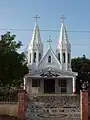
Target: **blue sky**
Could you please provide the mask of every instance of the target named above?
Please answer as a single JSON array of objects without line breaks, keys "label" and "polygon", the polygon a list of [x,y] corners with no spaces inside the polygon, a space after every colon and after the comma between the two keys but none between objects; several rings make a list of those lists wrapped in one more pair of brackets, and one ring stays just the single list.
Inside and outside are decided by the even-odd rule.
[{"label": "blue sky", "polygon": [[[67,31],[89,31],[90,29],[90,13],[89,15],[90,9],[90,0],[0,0],[0,29],[12,29],[10,28],[16,29],[20,28],[21,29],[33,29],[34,25],[34,18],[33,18],[36,14],[37,13],[40,18],[38,21],[39,27],[42,30],[46,30],[50,29],[55,30],[59,30],[60,28],[60,17],[63,13],[66,18],[65,21]],[[90,33],[84,32],[68,32],[68,37],[70,42],[72,46],[72,55],[73,57],[82,56],[84,53],[88,58],[90,55]],[[22,41],[23,45],[23,46],[21,49],[22,52],[24,50],[31,39],[32,35],[32,31],[29,31],[9,30],[12,34],[15,33],[17,37],[16,36],[16,40]],[[41,31],[41,36],[42,40],[44,43],[44,48],[46,51],[47,45],[47,41],[49,36],[51,36],[52,42],[52,46],[55,51],[57,45],[59,36],[59,32],[43,31]],[[6,30],[0,30],[0,35],[6,32]]]}]

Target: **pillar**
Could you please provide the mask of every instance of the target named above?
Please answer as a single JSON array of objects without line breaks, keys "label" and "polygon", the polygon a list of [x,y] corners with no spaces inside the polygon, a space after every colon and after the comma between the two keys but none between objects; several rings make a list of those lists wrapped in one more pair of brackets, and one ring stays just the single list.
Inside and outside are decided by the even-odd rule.
[{"label": "pillar", "polygon": [[76,79],[77,78],[73,77],[73,93],[77,92],[76,91]]},{"label": "pillar", "polygon": [[33,64],[34,54],[33,50],[31,53],[31,64]]},{"label": "pillar", "polygon": [[66,62],[65,60],[66,66],[66,71],[68,68],[68,52],[66,50],[65,55],[65,56]]},{"label": "pillar", "polygon": [[26,86],[26,90],[29,95],[29,86],[30,88],[29,84],[30,80],[29,82],[29,78],[27,78]]},{"label": "pillar", "polygon": [[61,93],[60,88],[58,83],[59,81],[59,79],[55,79],[55,93],[58,94],[56,93]]},{"label": "pillar", "polygon": [[26,88],[26,84],[25,77],[23,78],[24,82],[24,89],[23,87],[24,91]]},{"label": "pillar", "polygon": [[68,94],[72,94],[72,79],[71,78],[67,78],[67,92]]},{"label": "pillar", "polygon": [[36,62],[38,65],[39,61],[39,51],[37,51],[36,56]]},{"label": "pillar", "polygon": [[81,90],[80,93],[80,120],[88,120],[88,91],[86,90]]},{"label": "pillar", "polygon": [[40,79],[40,92],[43,93],[44,93],[44,79]]},{"label": "pillar", "polygon": [[25,90],[20,90],[18,93],[18,111],[17,116],[18,118],[23,120],[25,117]]}]

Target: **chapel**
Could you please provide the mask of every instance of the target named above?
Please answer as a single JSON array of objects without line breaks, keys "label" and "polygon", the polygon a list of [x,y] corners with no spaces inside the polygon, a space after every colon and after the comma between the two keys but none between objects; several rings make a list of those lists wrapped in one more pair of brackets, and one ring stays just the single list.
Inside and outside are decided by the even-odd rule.
[{"label": "chapel", "polygon": [[[46,48],[46,53],[43,52],[43,48],[44,46],[41,39],[40,32],[37,20],[38,17],[36,16],[35,24],[34,29],[33,31],[31,40],[28,46],[28,50],[27,56],[28,62],[29,72],[24,78],[24,88],[27,92],[29,94],[40,94],[44,93],[46,94],[48,93],[53,94],[51,93],[58,94],[70,94],[75,93],[76,89],[76,79],[77,73],[72,71],[71,66],[71,45],[68,38],[67,32],[64,21],[64,17],[62,15],[62,20],[60,29],[59,38],[57,46],[56,51],[54,52],[51,46],[47,49]],[[50,43],[51,41],[49,38],[48,42]]]}]

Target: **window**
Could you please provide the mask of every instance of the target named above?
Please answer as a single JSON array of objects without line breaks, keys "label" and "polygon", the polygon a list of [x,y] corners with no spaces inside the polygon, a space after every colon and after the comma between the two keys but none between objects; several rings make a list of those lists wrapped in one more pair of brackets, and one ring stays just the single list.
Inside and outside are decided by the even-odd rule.
[{"label": "window", "polygon": [[41,53],[39,53],[39,62],[41,59]]},{"label": "window", "polygon": [[36,53],[35,51],[34,56],[33,62],[36,63]]},{"label": "window", "polygon": [[59,84],[58,82],[60,89],[61,87],[61,92],[63,93],[67,92],[67,80],[66,79],[63,79],[59,80]]},{"label": "window", "polygon": [[67,83],[65,79],[61,80],[61,87],[66,87],[67,84],[65,83]]},{"label": "window", "polygon": [[65,53],[63,53],[63,63],[65,63]]},{"label": "window", "polygon": [[51,56],[49,56],[48,59],[48,63],[51,63]]},{"label": "window", "polygon": [[33,79],[32,82],[32,87],[39,87],[40,85],[40,80],[36,79],[37,80]]},{"label": "window", "polygon": [[58,59],[60,63],[60,53],[58,53]]},{"label": "window", "polygon": [[31,62],[31,52],[30,54],[30,64]]},{"label": "window", "polygon": [[66,93],[67,92],[67,88],[63,87],[61,89],[61,93]]},{"label": "window", "polygon": [[70,63],[70,54],[68,52],[68,63]]}]

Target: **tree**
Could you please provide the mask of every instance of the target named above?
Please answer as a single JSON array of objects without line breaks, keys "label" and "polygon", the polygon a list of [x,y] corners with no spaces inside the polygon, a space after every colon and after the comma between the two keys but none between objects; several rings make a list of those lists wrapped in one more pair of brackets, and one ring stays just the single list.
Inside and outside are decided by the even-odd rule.
[{"label": "tree", "polygon": [[23,79],[24,75],[28,73],[28,69],[27,64],[25,60],[25,56],[23,52],[22,53],[18,53],[18,51],[22,45],[22,43],[20,41],[16,42],[15,39],[16,36],[14,34],[12,35],[11,36],[10,32],[8,32],[3,35],[1,35],[0,46],[0,84],[2,84],[4,86],[19,86],[23,81]]},{"label": "tree", "polygon": [[80,91],[82,83],[79,81],[82,80],[82,82],[88,81],[90,85],[90,59],[86,58],[86,57],[84,54],[83,57],[73,58],[71,62],[72,69],[74,72],[78,72],[78,76],[76,80],[76,83],[77,91]]}]

